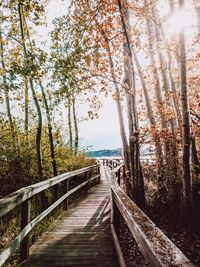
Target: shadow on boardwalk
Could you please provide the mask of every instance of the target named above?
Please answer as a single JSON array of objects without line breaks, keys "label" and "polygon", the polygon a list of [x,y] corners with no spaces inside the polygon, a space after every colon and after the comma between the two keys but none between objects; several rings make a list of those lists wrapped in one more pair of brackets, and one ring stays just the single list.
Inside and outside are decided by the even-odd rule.
[{"label": "shadow on boardwalk", "polygon": [[110,195],[108,183],[103,176],[101,183],[90,190],[85,198],[77,202],[67,211],[63,212],[62,217],[56,220],[53,227],[48,232],[44,233],[40,239],[31,247],[31,255],[28,261],[20,266],[26,267],[67,266],[90,266],[113,267],[117,265],[113,261],[113,249],[112,238],[110,230]]}]

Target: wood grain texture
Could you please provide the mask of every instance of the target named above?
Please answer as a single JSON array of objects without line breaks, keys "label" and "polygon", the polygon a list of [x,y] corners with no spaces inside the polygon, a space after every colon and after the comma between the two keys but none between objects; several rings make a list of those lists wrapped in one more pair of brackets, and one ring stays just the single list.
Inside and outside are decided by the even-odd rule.
[{"label": "wood grain texture", "polygon": [[112,237],[110,227],[110,194],[109,181],[107,181],[103,170],[101,177],[100,184],[89,190],[86,196],[82,199],[69,206],[67,211],[63,212],[60,218],[57,219],[52,227],[40,237],[38,241],[31,247],[29,260],[19,265],[22,267],[35,267],[72,266],[77,267],[82,266],[113,267],[117,266],[113,262],[113,250]]},{"label": "wood grain texture", "polygon": [[[75,178],[79,175],[92,170],[98,168],[99,165],[94,165],[87,167],[70,172],[65,173],[49,179],[43,181],[26,187],[20,189],[2,199],[0,199],[0,217],[1,217],[6,214],[13,209],[18,206],[25,201],[37,194],[58,184],[71,178]],[[98,178],[98,175],[96,175],[96,178]]]}]

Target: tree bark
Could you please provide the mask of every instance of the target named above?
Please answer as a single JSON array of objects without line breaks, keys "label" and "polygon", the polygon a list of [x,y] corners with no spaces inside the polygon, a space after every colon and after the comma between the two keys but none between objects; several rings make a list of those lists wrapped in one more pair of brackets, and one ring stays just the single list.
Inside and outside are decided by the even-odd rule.
[{"label": "tree bark", "polygon": [[[37,161],[39,178],[42,179],[43,174],[42,167],[42,159],[41,144],[42,126],[42,115],[40,107],[34,87],[33,80],[33,78],[31,77],[29,77],[29,83],[33,97],[35,105],[37,111],[38,119],[37,131],[36,138],[36,143],[37,157]],[[25,61],[26,59],[27,68],[31,71],[29,63],[28,64],[29,57],[26,46],[25,41],[24,29],[23,20],[23,8],[21,4],[19,2],[18,7],[19,20],[21,36],[23,48],[24,56]]]},{"label": "tree bark", "polygon": [[49,142],[50,148],[50,152],[52,163],[52,167],[54,176],[57,176],[57,165],[55,156],[54,145],[52,129],[52,123],[51,118],[50,111],[46,96],[44,89],[44,88],[41,82],[40,81],[40,86],[42,94],[45,107],[46,114],[47,120],[48,130]]},{"label": "tree bark", "polygon": [[109,62],[110,72],[112,77],[115,90],[115,95],[116,95],[115,99],[117,110],[118,117],[119,123],[120,133],[122,144],[123,150],[123,154],[125,165],[128,171],[130,171],[129,160],[129,149],[126,135],[124,122],[122,109],[120,97],[120,90],[117,82],[115,73],[113,60],[111,54],[110,44],[108,39],[105,33],[101,28],[97,21],[96,22],[96,23],[102,35],[106,44],[106,48],[108,56]]},{"label": "tree bark", "polygon": [[[152,35],[152,29],[151,24],[148,18],[146,19],[147,31],[149,46],[149,52],[151,64],[153,68],[153,73],[155,81],[156,81],[155,86],[155,94],[158,105],[158,109],[160,116],[162,128],[167,128],[167,125],[164,117],[163,116],[162,111],[161,111],[163,106],[163,102],[162,91],[161,89],[159,77],[157,69],[155,57],[153,52]],[[146,5],[146,0],[145,3]]]},{"label": "tree bark", "polygon": [[133,57],[131,47],[131,38],[130,29],[131,31],[130,23],[129,14],[124,4],[124,1],[118,0],[118,4],[121,21],[125,39],[127,46],[127,55],[129,59],[129,65],[130,71],[131,77],[130,75],[132,85],[133,85],[131,89],[131,104],[133,123],[133,133],[132,140],[130,140],[134,142],[134,157],[135,158],[131,159],[134,163],[134,174],[133,172],[132,177],[134,180],[134,191],[135,201],[142,207],[146,206],[145,205],[145,199],[144,184],[141,165],[140,160],[140,151],[139,132],[139,128],[138,117],[136,99],[135,76],[135,72],[134,68]]},{"label": "tree bark", "polygon": [[73,148],[73,138],[72,129],[71,114],[71,102],[69,98],[69,95],[68,97],[68,101],[67,99],[68,103],[67,102],[68,107],[67,105],[68,111],[68,123],[69,139],[69,147],[72,152]]},{"label": "tree bark", "polygon": [[[177,102],[176,100],[175,102],[175,97],[176,95],[173,80],[170,84],[170,78],[173,79],[171,74],[171,66],[168,66],[166,62],[160,49],[160,47],[163,43],[161,34],[162,30],[162,25],[158,14],[157,14],[155,9],[153,9],[153,13],[154,21],[156,21],[157,26],[154,26],[156,39],[156,45],[158,56],[160,67],[163,83],[163,90],[164,88],[165,95],[168,100],[167,102],[169,106],[171,106],[175,114],[171,117],[170,121],[173,135],[174,134],[177,128],[179,124],[180,126],[180,116],[181,116]],[[166,51],[168,52],[168,57],[170,60],[169,64],[171,64],[171,58],[170,51]],[[161,30],[158,30],[158,26],[159,28]],[[172,92],[172,97],[171,95]]]},{"label": "tree bark", "polygon": [[78,152],[79,142],[79,133],[77,120],[76,111],[75,101],[75,97],[74,95],[72,102],[73,117],[74,129],[75,136],[74,139],[74,152],[76,156]]},{"label": "tree bark", "polygon": [[[147,110],[148,114],[146,115],[148,116],[151,127],[156,127],[156,121],[154,116],[152,107],[148,90],[143,76],[143,72],[140,64],[135,51],[134,47],[132,47],[132,49],[136,65],[140,79],[142,87],[144,93]],[[160,138],[158,134],[157,134],[153,137],[154,139],[156,152],[157,164],[157,181],[158,187],[160,190],[163,186],[163,168],[164,164],[163,157],[162,146]]]},{"label": "tree bark", "polygon": [[[187,76],[187,68],[186,55],[185,36],[184,29],[182,29],[179,34],[179,40],[180,48],[179,52],[180,56],[180,65],[181,93],[183,122],[183,160],[182,164],[183,174],[183,204],[185,215],[188,216],[191,214],[192,202],[192,184],[190,164],[190,149],[191,145],[190,140],[191,136],[190,131],[190,120],[189,101],[188,97]],[[184,0],[179,0],[179,6],[180,12],[184,7]]]},{"label": "tree bark", "polygon": [[25,108],[25,120],[24,127],[25,133],[27,140],[27,144],[28,142],[28,137],[29,133],[28,135],[29,126],[28,123],[29,125],[29,118],[28,109],[29,103],[29,99],[28,84],[27,77],[24,77],[25,92],[24,96]]},{"label": "tree bark", "polygon": [[199,36],[200,34],[200,4],[196,3],[195,9],[197,21],[198,33]]},{"label": "tree bark", "polygon": [[120,133],[121,138],[123,147],[123,152],[125,164],[128,170],[129,170],[129,159],[128,144],[126,136],[125,127],[124,122],[122,109],[120,97],[120,92],[116,79],[114,71],[114,67],[110,49],[109,49],[108,53],[109,57],[109,62],[112,79],[113,79],[114,83],[116,97],[115,100],[117,108],[117,112],[119,121]]},{"label": "tree bark", "polygon": [[200,173],[200,162],[198,157],[198,153],[197,150],[195,137],[194,136],[191,138],[192,154],[192,160],[194,173],[195,177],[199,177],[198,176]]},{"label": "tree bark", "polygon": [[3,74],[2,73],[3,85],[3,89],[5,98],[7,115],[8,117],[8,121],[10,126],[11,134],[13,142],[13,145],[15,156],[19,156],[19,151],[17,138],[12,116],[10,104],[9,91],[9,86],[7,82],[6,73],[6,69],[4,59],[4,48],[2,35],[1,28],[0,29],[0,55],[2,68]]}]

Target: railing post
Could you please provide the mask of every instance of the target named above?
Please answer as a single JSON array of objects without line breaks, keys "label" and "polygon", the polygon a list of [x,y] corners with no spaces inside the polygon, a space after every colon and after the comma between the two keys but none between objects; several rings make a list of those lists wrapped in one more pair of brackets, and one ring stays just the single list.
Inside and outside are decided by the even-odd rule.
[{"label": "railing post", "polygon": [[[85,181],[88,181],[89,175],[89,171],[86,171],[85,174]],[[85,192],[86,194],[89,188],[88,182],[85,186]]]},{"label": "railing post", "polygon": [[[68,178],[65,185],[65,189],[67,193],[69,190],[69,179]],[[69,197],[67,197],[66,201],[65,208],[68,209],[69,201]]]},{"label": "railing post", "polygon": [[[97,167],[97,175],[100,175],[100,166],[99,164]],[[100,176],[98,177],[98,181],[100,184]]]},{"label": "railing post", "polygon": [[123,165],[123,177],[124,179],[126,174],[125,173],[125,165]]},{"label": "railing post", "polygon": [[121,171],[120,168],[117,172],[117,181],[120,186]]},{"label": "railing post", "polygon": [[[30,223],[31,207],[31,199],[27,200],[23,203],[22,202],[21,209],[21,231]],[[27,259],[29,255],[29,233],[22,241],[20,245],[20,262],[21,262]]]},{"label": "railing post", "polygon": [[54,199],[57,200],[59,196],[59,184],[58,184],[54,186]]}]

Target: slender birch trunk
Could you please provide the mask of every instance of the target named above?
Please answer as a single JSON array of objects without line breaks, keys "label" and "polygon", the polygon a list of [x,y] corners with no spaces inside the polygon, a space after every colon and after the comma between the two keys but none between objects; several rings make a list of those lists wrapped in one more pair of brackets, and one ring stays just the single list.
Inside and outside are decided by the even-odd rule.
[{"label": "slender birch trunk", "polygon": [[18,156],[19,158],[19,151],[17,138],[15,129],[12,115],[11,111],[9,93],[9,86],[7,82],[6,71],[5,63],[4,58],[4,48],[2,35],[1,28],[0,29],[0,56],[2,68],[3,75],[2,73],[3,86],[3,90],[5,98],[6,108],[8,119],[9,124],[11,132],[12,139],[13,141],[13,145],[15,156]]},{"label": "slender birch trunk", "polygon": [[44,88],[41,82],[40,81],[40,86],[43,98],[46,114],[47,119],[48,131],[49,140],[50,152],[52,163],[52,167],[54,176],[57,176],[57,165],[55,156],[54,143],[52,129],[52,124],[50,112],[49,106],[47,100],[46,94],[45,93]]},{"label": "slender birch trunk", "polygon": [[[141,66],[137,57],[137,55],[134,48],[132,46],[132,49],[136,65],[140,79],[142,87],[144,93],[147,110],[148,114],[147,113],[151,127],[156,127],[156,121],[153,113],[153,109],[151,103],[149,93],[147,88],[146,85]],[[163,179],[164,177],[163,172],[163,168],[164,164],[163,157],[162,146],[160,138],[158,134],[157,133],[154,137],[156,153],[157,161],[157,179],[158,187],[160,190],[163,186]]]},{"label": "slender birch trunk", "polygon": [[103,37],[106,44],[106,48],[109,60],[109,62],[110,72],[112,77],[115,90],[115,95],[116,95],[115,99],[117,110],[118,118],[119,122],[120,134],[122,142],[123,151],[123,155],[125,164],[128,171],[130,171],[129,160],[129,149],[126,135],[125,128],[124,120],[123,115],[121,103],[120,94],[120,90],[117,82],[115,73],[113,60],[111,54],[110,44],[108,39],[105,33],[100,27],[98,24],[97,20],[96,22],[97,26],[98,26],[101,33]]},{"label": "slender birch trunk", "polygon": [[28,126],[29,122],[29,113],[28,111],[29,101],[28,82],[27,77],[24,77],[24,83],[25,89],[24,94],[25,110],[25,120],[24,127],[25,133],[27,140],[27,144],[28,142],[28,136],[29,124]]},{"label": "slender birch trunk", "polygon": [[73,119],[74,129],[74,152],[76,156],[78,152],[79,142],[79,133],[77,119],[76,112],[75,97],[74,95],[72,102]]},{"label": "slender birch trunk", "polygon": [[68,119],[68,124],[69,140],[69,147],[72,152],[73,149],[73,139],[72,128],[71,113],[71,102],[69,98],[69,97],[68,95],[67,103]]},{"label": "slender birch trunk", "polygon": [[[157,69],[155,57],[153,52],[152,35],[152,29],[151,24],[148,18],[146,19],[147,31],[149,48],[149,52],[151,64],[153,68],[153,73],[155,82],[155,86],[154,91],[155,89],[155,94],[158,105],[158,109],[160,116],[162,128],[167,128],[167,125],[164,117],[162,113],[163,100],[162,91],[161,89],[159,75]],[[146,4],[146,1],[145,2]]]},{"label": "slender birch trunk", "polygon": [[[42,166],[42,159],[41,144],[42,126],[42,115],[39,103],[37,97],[34,87],[33,79],[30,75],[29,79],[29,83],[32,93],[35,105],[37,111],[38,119],[37,131],[36,138],[36,143],[37,157],[38,173],[41,180],[43,175]],[[23,48],[24,55],[24,59],[28,62],[29,58],[29,57],[26,46],[25,39],[24,29],[23,20],[23,8],[22,4],[19,3],[18,6],[19,21],[20,27],[21,37]],[[30,68],[28,63],[26,63],[27,64],[27,68],[31,69]]]},{"label": "slender birch trunk", "polygon": [[131,104],[133,123],[133,130],[134,130],[132,139],[134,142],[134,158],[132,159],[134,163],[134,172],[133,176],[135,188],[134,187],[135,195],[135,199],[141,207],[144,207],[145,203],[144,181],[143,178],[142,170],[140,160],[140,154],[139,129],[138,116],[136,98],[135,77],[135,72],[131,47],[131,44],[130,23],[128,11],[125,6],[123,1],[119,0],[118,0],[118,4],[121,21],[125,39],[127,46],[127,55],[129,59],[130,75],[133,87],[131,89]]}]

